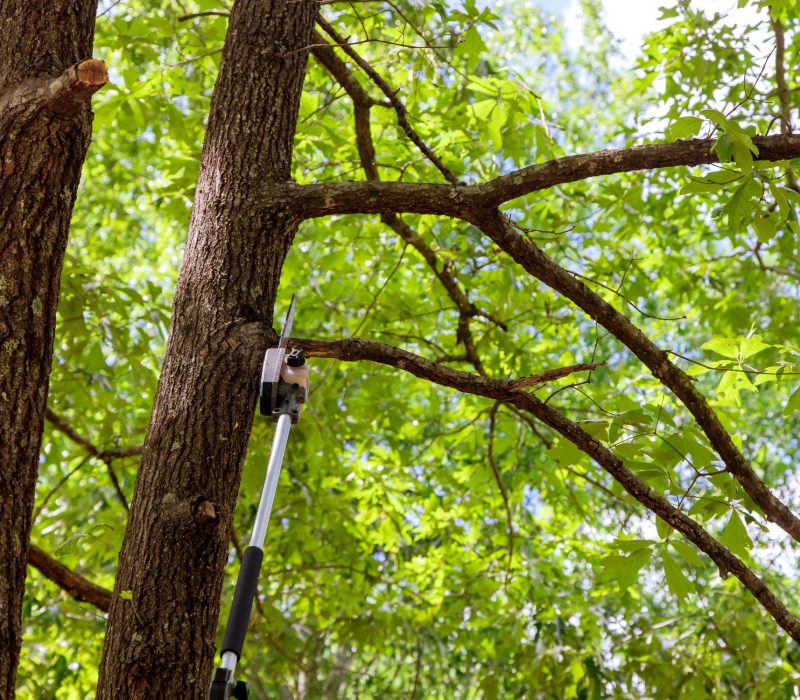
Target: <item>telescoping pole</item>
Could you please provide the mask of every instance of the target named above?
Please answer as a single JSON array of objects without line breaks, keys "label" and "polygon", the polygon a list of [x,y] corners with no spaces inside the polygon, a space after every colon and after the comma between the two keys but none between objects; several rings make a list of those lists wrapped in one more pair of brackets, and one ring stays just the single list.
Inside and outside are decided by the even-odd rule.
[{"label": "telescoping pole", "polygon": [[270,458],[250,542],[244,553],[222,646],[221,668],[228,668],[233,674],[238,660],[241,656],[263,557],[263,548],[269,519],[279,478],[291,423],[290,415],[282,414],[278,420]]}]

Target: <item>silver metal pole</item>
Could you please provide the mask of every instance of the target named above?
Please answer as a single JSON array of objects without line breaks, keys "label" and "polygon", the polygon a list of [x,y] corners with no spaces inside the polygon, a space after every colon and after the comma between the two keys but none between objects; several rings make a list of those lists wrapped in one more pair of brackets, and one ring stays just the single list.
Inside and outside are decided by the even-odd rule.
[{"label": "silver metal pole", "polygon": [[291,417],[287,414],[281,414],[278,420],[265,480],[249,545],[263,550],[268,523],[281,469],[291,423]]},{"label": "silver metal pole", "polygon": [[221,659],[220,668],[226,669],[230,669],[232,675],[234,673],[236,668],[237,662],[237,656],[233,651],[228,651],[223,653]]}]

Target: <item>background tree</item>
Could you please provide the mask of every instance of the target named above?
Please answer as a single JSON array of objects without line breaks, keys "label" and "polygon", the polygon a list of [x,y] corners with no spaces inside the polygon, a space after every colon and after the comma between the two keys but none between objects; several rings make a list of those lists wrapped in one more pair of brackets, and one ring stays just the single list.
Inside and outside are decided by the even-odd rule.
[{"label": "background tree", "polygon": [[[791,163],[768,163],[793,156],[791,81],[781,74],[794,62],[794,8],[788,3],[715,17],[684,3],[667,12],[663,30],[649,39],[638,71],[626,74],[593,5],[584,5],[584,48],[576,59],[558,17],[520,6],[493,13],[475,8],[361,3],[323,8],[300,106],[292,175],[302,187],[272,183],[255,191],[248,208],[284,206],[305,222],[281,272],[281,289],[304,294],[297,332],[310,337],[368,340],[303,343],[315,355],[362,361],[355,365],[319,362],[313,402],[292,443],[268,546],[263,591],[248,647],[247,672],[264,696],[485,696],[525,694],[687,697],[791,693],[797,683],[793,646],[737,581],[796,639],[798,622],[780,601],[796,600],[791,426],[794,422],[796,239]],[[100,26],[109,46],[133,47],[132,65],[98,114],[99,147],[87,170],[108,187],[91,189],[75,229],[101,232],[91,253],[75,254],[75,274],[65,286],[61,359],[56,365],[37,540],[66,563],[108,586],[135,470],[127,459],[141,441],[165,326],[164,289],[174,280],[180,226],[193,186],[200,130],[227,21],[227,7],[186,5],[187,20],[130,5]],[[51,607],[41,584],[30,589],[31,655],[23,667],[23,686],[45,694],[49,683],[91,694],[101,623],[85,608]],[[140,645],[161,642],[152,620],[200,615],[204,644],[217,592],[209,585],[207,609],[164,605],[180,595],[120,581],[109,649],[123,633],[151,633]],[[242,339],[212,367],[255,365],[267,340],[269,315],[225,307]],[[225,435],[235,446],[201,474],[191,458],[182,466],[226,522],[231,494],[204,493],[230,475],[214,469],[234,462],[248,419]],[[267,428],[258,422],[244,471],[235,532],[247,527],[263,467]],[[145,454],[139,487],[145,514],[181,506],[165,497],[181,469],[154,470]],[[566,159],[602,146],[658,142],[701,134],[704,139]],[[69,637],[75,651],[53,664],[46,640]],[[178,528],[174,538],[147,556],[185,552],[189,535]],[[187,654],[156,663],[186,675],[201,667]],[[167,574],[173,590],[192,580],[186,563]],[[129,659],[120,666],[119,685],[137,681]],[[160,391],[164,396],[177,375],[165,370]],[[365,185],[306,184],[364,178]],[[224,440],[204,434],[209,449],[221,450]],[[410,370],[420,379],[363,360]],[[712,558],[700,558],[679,532]]]},{"label": "background tree", "polygon": [[0,580],[0,697],[12,696],[21,642],[21,618],[26,562],[53,346],[62,261],[81,168],[91,135],[90,97],[108,80],[104,63],[90,59],[97,1],[34,3],[6,0],[0,3],[0,215],[0,394],[3,409],[0,413],[0,554],[6,574]]}]

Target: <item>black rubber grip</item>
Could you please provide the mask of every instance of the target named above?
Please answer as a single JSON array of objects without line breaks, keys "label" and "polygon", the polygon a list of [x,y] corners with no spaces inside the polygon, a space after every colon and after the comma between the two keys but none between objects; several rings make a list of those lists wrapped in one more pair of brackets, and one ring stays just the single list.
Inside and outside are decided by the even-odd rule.
[{"label": "black rubber grip", "polygon": [[244,640],[246,635],[254,597],[256,592],[258,579],[263,557],[263,550],[257,547],[250,546],[245,550],[223,641],[222,654],[229,651],[236,654],[241,659]]}]

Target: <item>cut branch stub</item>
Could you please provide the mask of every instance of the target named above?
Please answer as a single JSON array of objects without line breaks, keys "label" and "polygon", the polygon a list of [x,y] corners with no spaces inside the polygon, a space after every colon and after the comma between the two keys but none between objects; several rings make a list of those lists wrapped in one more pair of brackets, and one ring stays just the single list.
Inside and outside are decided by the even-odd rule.
[{"label": "cut branch stub", "polygon": [[46,109],[59,116],[66,117],[74,115],[84,104],[88,103],[92,95],[104,86],[108,81],[108,73],[105,63],[101,60],[90,58],[69,67],[58,77],[51,79],[37,79],[28,81],[0,97],[0,119],[4,118],[2,113],[18,109],[29,110]]}]

